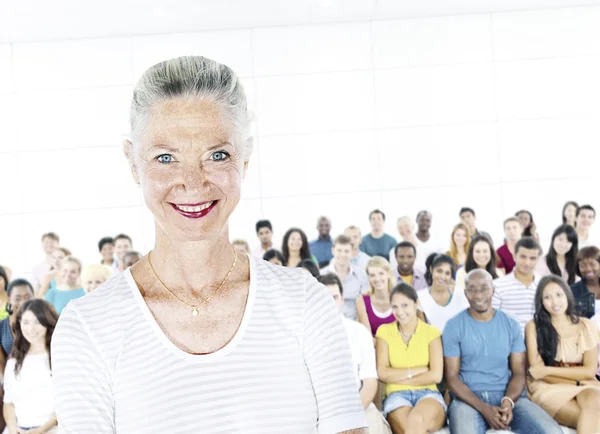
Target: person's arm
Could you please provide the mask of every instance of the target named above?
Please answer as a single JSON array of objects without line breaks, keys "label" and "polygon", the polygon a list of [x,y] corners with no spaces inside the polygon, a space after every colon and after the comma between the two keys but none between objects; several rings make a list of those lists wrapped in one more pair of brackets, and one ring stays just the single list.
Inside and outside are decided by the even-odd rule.
[{"label": "person's arm", "polygon": [[0,348],[0,370],[1,368],[0,375],[0,384],[4,382],[4,374],[7,362],[7,358],[4,352],[3,348]]},{"label": "person's arm", "polygon": [[583,366],[569,367],[561,367],[545,366],[545,365],[538,351],[536,329],[535,323],[531,320],[526,327],[527,351],[530,366],[529,372],[534,379],[539,380],[544,380],[551,383],[555,378],[578,381],[594,380],[598,365],[598,347],[595,346],[584,353],[583,362]]},{"label": "person's arm", "polygon": [[53,391],[57,419],[61,434],[80,434],[86,432],[98,434],[116,434],[114,418],[114,399],[111,387],[112,383],[112,377],[111,372],[102,355],[90,336],[87,328],[73,303],[69,303],[62,312],[53,335],[51,344]]},{"label": "person's arm", "polygon": [[527,362],[525,352],[519,353],[511,353],[509,357],[509,365],[512,375],[505,392],[505,396],[511,399],[515,404],[522,394],[526,386],[526,371],[527,373],[526,364]]},{"label": "person's arm", "polygon": [[347,332],[344,328],[341,316],[328,290],[309,275],[304,275],[306,285],[303,317],[299,338],[302,352],[316,400],[318,415],[318,430],[319,434],[340,433],[366,433],[369,431],[358,429],[368,427],[365,412],[361,403],[352,361]]},{"label": "person's arm", "polygon": [[380,381],[387,384],[398,384],[409,385],[409,375],[413,376],[413,377],[427,373],[429,371],[429,367],[418,367],[403,369],[390,367],[389,358],[389,352],[388,343],[382,338],[378,336],[376,340],[376,349],[377,371]]},{"label": "person's arm", "polygon": [[362,382],[362,387],[360,391],[360,396],[363,407],[365,409],[372,403],[375,398],[378,388],[377,368],[376,364],[375,349],[373,345],[373,339],[370,331],[364,330],[360,328],[361,333],[358,334],[354,337],[360,344],[361,355],[359,365],[359,377]]},{"label": "person's arm", "polygon": [[371,328],[370,324],[366,310],[366,308],[363,296],[359,296],[356,300],[356,307],[358,322],[365,326],[369,333],[371,333]]},{"label": "person's arm", "polygon": [[44,297],[50,286],[52,279],[54,273],[52,272],[45,276],[40,285],[38,292],[35,294],[37,298],[44,298]]},{"label": "person's arm", "polygon": [[17,424],[15,412],[14,405],[13,403],[3,403],[3,414],[7,429],[9,434],[17,434]]},{"label": "person's arm", "polygon": [[360,397],[363,408],[366,409],[373,401],[376,395],[378,388],[378,382],[376,378],[370,378],[362,380],[362,387],[360,391]]},{"label": "person's arm", "polygon": [[57,425],[57,421],[56,416],[54,413],[45,423],[38,428],[41,434],[45,433]]}]

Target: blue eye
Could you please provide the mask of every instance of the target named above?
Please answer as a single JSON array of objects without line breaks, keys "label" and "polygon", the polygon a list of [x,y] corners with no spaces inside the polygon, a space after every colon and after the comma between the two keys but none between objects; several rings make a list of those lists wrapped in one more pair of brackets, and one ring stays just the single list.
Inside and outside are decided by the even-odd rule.
[{"label": "blue eye", "polygon": [[157,161],[158,161],[163,164],[168,164],[173,162],[173,156],[169,154],[162,154],[156,157]]},{"label": "blue eye", "polygon": [[226,159],[230,156],[227,152],[223,151],[216,151],[211,155],[211,159],[214,161],[222,161]]}]

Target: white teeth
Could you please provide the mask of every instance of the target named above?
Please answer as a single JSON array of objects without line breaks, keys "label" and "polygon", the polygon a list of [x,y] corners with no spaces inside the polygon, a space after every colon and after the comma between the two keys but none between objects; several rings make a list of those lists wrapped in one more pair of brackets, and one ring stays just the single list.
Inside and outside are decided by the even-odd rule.
[{"label": "white teeth", "polygon": [[192,213],[200,212],[204,210],[209,208],[213,203],[212,201],[201,206],[187,207],[189,206],[177,206],[177,208],[185,212]]}]

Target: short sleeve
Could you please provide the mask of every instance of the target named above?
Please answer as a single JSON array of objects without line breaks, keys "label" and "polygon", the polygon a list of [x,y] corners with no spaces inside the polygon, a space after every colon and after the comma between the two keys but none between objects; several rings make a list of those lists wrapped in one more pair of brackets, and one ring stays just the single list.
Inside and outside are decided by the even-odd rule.
[{"label": "short sleeve", "polygon": [[49,290],[48,290],[44,296],[44,299],[50,303],[52,304],[53,302],[53,290],[51,289]]},{"label": "short sleeve", "polygon": [[14,375],[15,359],[11,358],[7,362],[4,374],[4,380],[3,384],[4,392],[3,403],[13,403],[14,401],[15,373]]},{"label": "short sleeve", "polygon": [[302,349],[317,402],[318,420],[318,434],[332,434],[367,427],[366,416],[361,404],[352,362],[348,338],[339,312],[328,290],[311,276],[306,275],[306,287],[304,313],[301,336]]},{"label": "short sleeve", "polygon": [[372,378],[378,379],[376,364],[376,359],[375,350],[373,346],[373,341],[370,333],[361,325],[362,329],[358,328],[361,332],[357,334],[360,344],[361,352],[361,362],[359,366],[359,379],[362,380]]},{"label": "short sleeve", "polygon": [[441,336],[441,333],[439,329],[435,326],[432,325],[427,328],[429,328],[428,335],[428,343],[429,345],[432,341]]},{"label": "short sleeve", "polygon": [[447,323],[442,336],[443,352],[445,357],[461,357],[460,341],[459,332],[460,325],[458,317],[456,317]]},{"label": "short sleeve", "polygon": [[579,318],[583,325],[582,330],[580,334],[578,345],[584,352],[596,347],[600,341],[600,338],[598,328],[596,322],[586,318]]},{"label": "short sleeve", "polygon": [[388,340],[389,340],[388,337],[389,334],[387,330],[388,330],[387,324],[384,324],[377,328],[377,329],[375,337],[378,338],[380,338],[389,343]]},{"label": "short sleeve", "polygon": [[53,388],[59,434],[79,434],[83,433],[108,434],[115,434],[114,413],[114,403],[112,389],[111,377],[103,358],[90,337],[85,326],[72,303],[62,312],[53,335],[51,344]]},{"label": "short sleeve", "polygon": [[524,352],[526,349],[523,333],[519,324],[516,319],[506,316],[509,323],[511,338],[511,354],[516,354]]}]

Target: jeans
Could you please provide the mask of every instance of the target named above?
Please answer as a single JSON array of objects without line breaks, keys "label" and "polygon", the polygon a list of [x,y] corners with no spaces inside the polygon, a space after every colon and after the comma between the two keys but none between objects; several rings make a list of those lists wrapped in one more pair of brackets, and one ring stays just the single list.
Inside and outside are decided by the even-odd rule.
[{"label": "jeans", "polygon": [[446,405],[442,396],[439,392],[428,389],[418,389],[416,390],[409,390],[393,392],[383,401],[383,416],[386,417],[392,412],[399,408],[407,406],[412,407],[416,406],[418,402],[424,399],[435,399],[442,407],[445,413],[446,409]]},{"label": "jeans", "polygon": [[[510,430],[517,434],[563,434],[562,430],[556,421],[540,407],[526,398],[522,396],[515,404],[513,411],[513,419],[510,425]],[[489,426],[481,414],[469,405],[456,398],[454,398],[450,405],[448,412],[449,416],[449,426],[451,434],[485,434]],[[473,392],[478,398],[487,404],[494,406],[500,406],[502,398],[505,396],[503,392]]]}]

